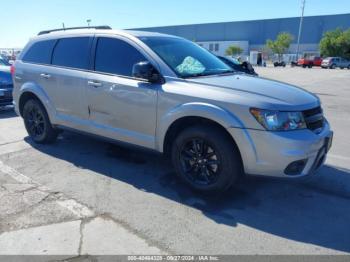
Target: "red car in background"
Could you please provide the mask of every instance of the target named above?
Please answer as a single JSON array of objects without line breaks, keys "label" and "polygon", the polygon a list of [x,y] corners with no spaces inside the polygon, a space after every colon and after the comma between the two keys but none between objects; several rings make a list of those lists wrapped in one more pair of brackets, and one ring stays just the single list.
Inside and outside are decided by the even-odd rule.
[{"label": "red car in background", "polygon": [[307,68],[312,68],[314,66],[321,66],[322,62],[322,58],[320,57],[312,57],[308,58],[302,58],[298,60],[298,66],[302,66],[304,68],[309,67]]}]

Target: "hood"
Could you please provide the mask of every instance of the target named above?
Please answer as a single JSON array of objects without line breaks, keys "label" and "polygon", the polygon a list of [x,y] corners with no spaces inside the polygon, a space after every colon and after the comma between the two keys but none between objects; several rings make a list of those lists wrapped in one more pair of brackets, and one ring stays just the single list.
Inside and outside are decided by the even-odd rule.
[{"label": "hood", "polygon": [[[243,92],[248,94],[246,95],[251,95],[257,100],[261,100],[268,101],[269,104],[281,105],[282,106],[293,107],[298,106],[303,108],[301,110],[319,105],[319,101],[318,97],[307,91],[298,87],[284,83],[263,78],[250,76],[242,74],[242,75],[217,76],[213,77],[208,77],[194,78],[189,81],[214,87],[221,88],[228,90],[232,90],[232,92]],[[259,95],[261,99],[257,98]]]}]

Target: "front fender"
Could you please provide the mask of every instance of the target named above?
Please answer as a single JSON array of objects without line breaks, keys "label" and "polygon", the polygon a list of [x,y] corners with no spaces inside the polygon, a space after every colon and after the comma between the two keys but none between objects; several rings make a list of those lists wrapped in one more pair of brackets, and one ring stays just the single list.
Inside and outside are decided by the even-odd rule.
[{"label": "front fender", "polygon": [[206,103],[194,102],[196,103],[190,103],[182,104],[174,108],[160,118],[158,120],[158,125],[156,133],[156,147],[158,151],[163,152],[163,147],[166,134],[170,126],[176,121],[182,118],[189,117],[199,117],[208,119],[213,121],[219,124],[225,128],[230,128],[234,127],[239,128],[243,128],[243,124],[237,116],[230,112],[218,106]]},{"label": "front fender", "polygon": [[16,100],[16,109],[19,113],[20,100],[23,94],[27,93],[31,93],[35,95],[41,102],[44,106],[47,112],[50,119],[51,123],[54,123],[54,116],[56,115],[56,111],[54,106],[52,102],[46,92],[39,86],[31,82],[30,82],[23,84],[19,90],[19,91],[15,98]]}]

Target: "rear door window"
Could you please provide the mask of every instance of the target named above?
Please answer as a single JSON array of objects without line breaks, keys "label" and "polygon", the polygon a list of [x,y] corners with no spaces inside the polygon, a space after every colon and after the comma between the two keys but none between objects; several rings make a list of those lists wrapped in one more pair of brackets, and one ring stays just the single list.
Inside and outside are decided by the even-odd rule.
[{"label": "rear door window", "polygon": [[132,77],[132,69],[135,64],[142,61],[148,61],[135,47],[124,41],[119,39],[113,38],[100,37],[97,43],[95,59],[95,71],[113,74],[116,75]]},{"label": "rear door window", "polygon": [[52,51],[56,42],[56,40],[49,40],[45,41],[42,41],[34,43],[24,55],[22,59],[24,62],[42,64],[50,64],[51,60]]},{"label": "rear door window", "polygon": [[89,68],[90,41],[90,37],[76,37],[72,38],[68,38],[60,39],[57,44],[55,48],[53,53],[52,64],[58,66],[70,68],[83,69],[85,70]]}]

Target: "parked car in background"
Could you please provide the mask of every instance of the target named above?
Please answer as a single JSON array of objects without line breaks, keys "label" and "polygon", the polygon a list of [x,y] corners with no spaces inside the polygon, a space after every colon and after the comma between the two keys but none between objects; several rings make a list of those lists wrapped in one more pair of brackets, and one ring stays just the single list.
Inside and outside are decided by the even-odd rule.
[{"label": "parked car in background", "polygon": [[273,63],[274,67],[286,67],[286,63],[283,61],[277,61]]},{"label": "parked car in background", "polygon": [[255,71],[252,65],[248,62],[247,61],[241,62],[237,59],[230,57],[228,57],[218,56],[219,59],[234,70],[252,75],[257,76],[259,75],[255,72]]},{"label": "parked car in background", "polygon": [[314,66],[321,66],[322,62],[322,58],[320,57],[312,57],[308,58],[302,58],[298,60],[298,66],[302,66],[304,68],[309,67],[307,68],[312,68]]},{"label": "parked car in background", "polygon": [[333,133],[325,117],[318,97],[295,86],[266,79],[239,74],[207,50],[188,40],[179,37],[149,32],[112,30],[108,27],[86,28],[46,31],[31,39],[15,63],[14,72],[14,102],[16,112],[23,117],[27,131],[33,141],[40,144],[53,143],[61,129],[76,130],[112,140],[139,146],[163,153],[171,159],[177,175],[194,189],[207,192],[228,190],[243,174],[265,175],[279,177],[300,177],[312,174],[323,165],[332,143]]},{"label": "parked car in background", "polygon": [[[8,63],[8,59],[7,56],[3,55],[0,54],[0,61],[4,61]],[[1,63],[1,62],[0,62]],[[1,65],[1,64],[0,64]]]},{"label": "parked car in background", "polygon": [[1,59],[5,60],[11,65],[13,64],[16,59],[16,54],[14,53],[4,52],[0,54]]},{"label": "parked car in background", "polygon": [[322,63],[323,59],[320,57],[313,57],[312,62],[313,66],[319,66],[320,67]]},{"label": "parked car in background", "polygon": [[338,65],[340,69],[344,69],[345,68],[350,69],[350,60],[344,59],[346,58],[341,58],[340,61],[339,65]]},{"label": "parked car in background", "polygon": [[328,57],[324,59],[321,65],[322,68],[328,68],[332,69],[339,68],[343,69],[346,68],[350,69],[350,61],[346,59],[339,57]]},{"label": "parked car in background", "polygon": [[0,56],[0,71],[5,72],[10,72],[11,68],[11,66],[8,61],[7,59],[2,56]]},{"label": "parked car in background", "polygon": [[0,107],[11,105],[12,105],[13,99],[12,97],[13,85],[11,73],[11,69],[10,65],[6,60],[1,57],[0,58]]}]

